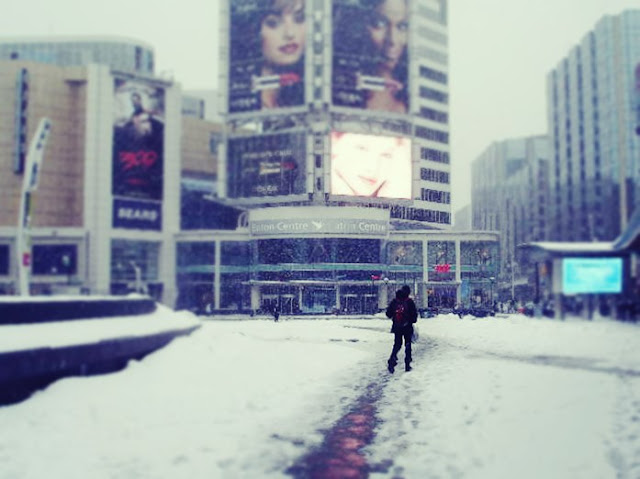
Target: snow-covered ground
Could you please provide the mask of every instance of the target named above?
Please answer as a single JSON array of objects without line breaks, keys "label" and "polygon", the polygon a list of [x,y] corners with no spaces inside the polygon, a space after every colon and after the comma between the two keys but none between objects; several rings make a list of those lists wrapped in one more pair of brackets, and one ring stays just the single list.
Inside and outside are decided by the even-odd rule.
[{"label": "snow-covered ground", "polygon": [[383,390],[377,404],[379,421],[373,442],[363,450],[368,463],[377,466],[374,478],[640,478],[640,326],[608,321],[530,319],[520,316],[460,320],[454,315],[419,320],[421,338],[414,348],[414,371],[389,374],[385,368],[392,341],[388,321],[380,318],[270,321],[266,319],[202,320],[202,328],[119,372],[110,375],[62,379],[22,403],[0,408],[0,478],[243,478],[286,477],[285,470],[322,441],[324,431],[330,428],[372,383]]},{"label": "snow-covered ground", "polygon": [[[85,344],[89,344],[124,337],[138,337],[171,332],[185,331],[201,325],[201,321],[190,313],[182,312],[175,312],[165,306],[158,304],[156,311],[148,314],[128,316],[58,321],[29,324],[18,324],[0,325],[0,353],[29,350],[45,347],[55,348]],[[31,297],[29,301],[41,301],[40,297]],[[8,297],[10,302],[12,297]]]}]

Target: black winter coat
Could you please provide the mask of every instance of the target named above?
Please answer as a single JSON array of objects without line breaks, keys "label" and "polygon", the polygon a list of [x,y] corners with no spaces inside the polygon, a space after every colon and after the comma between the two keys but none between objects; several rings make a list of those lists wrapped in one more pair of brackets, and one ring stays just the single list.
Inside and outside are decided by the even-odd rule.
[{"label": "black winter coat", "polygon": [[395,297],[389,304],[385,313],[387,317],[393,320],[398,303],[402,301],[406,301],[405,319],[408,323],[403,327],[393,322],[391,331],[395,333],[400,333],[410,328],[413,328],[412,324],[417,322],[418,314],[416,306],[413,300],[409,298],[402,300]]}]

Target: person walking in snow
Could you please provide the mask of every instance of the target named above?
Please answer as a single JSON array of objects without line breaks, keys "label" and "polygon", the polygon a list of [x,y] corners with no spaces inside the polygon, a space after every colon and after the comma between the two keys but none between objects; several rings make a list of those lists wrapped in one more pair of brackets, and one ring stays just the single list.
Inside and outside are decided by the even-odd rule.
[{"label": "person walking in snow", "polygon": [[273,308],[272,309],[272,314],[275,322],[279,322],[278,321],[280,315],[280,312],[277,304],[274,304]]},{"label": "person walking in snow", "polygon": [[397,364],[397,355],[402,347],[403,339],[405,346],[405,371],[409,371],[412,369],[410,365],[412,361],[412,347],[411,343],[413,334],[413,324],[417,322],[417,309],[413,300],[409,297],[410,291],[409,286],[405,285],[396,292],[396,296],[389,304],[386,311],[386,316],[392,320],[392,326],[391,331],[394,335],[394,342],[392,351],[388,361],[388,369],[390,373],[393,373]]}]

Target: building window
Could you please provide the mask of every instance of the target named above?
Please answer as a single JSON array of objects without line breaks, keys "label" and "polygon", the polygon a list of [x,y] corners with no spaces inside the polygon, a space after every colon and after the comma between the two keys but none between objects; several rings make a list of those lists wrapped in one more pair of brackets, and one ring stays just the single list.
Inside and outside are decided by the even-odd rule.
[{"label": "building window", "polygon": [[388,264],[395,265],[422,265],[423,258],[422,257],[422,243],[418,242],[406,242],[388,242],[386,248],[386,260]]},{"label": "building window", "polygon": [[449,177],[449,173],[433,169],[421,168],[421,179],[427,181],[431,181],[440,183],[449,184],[450,180]]},{"label": "building window", "polygon": [[252,256],[251,253],[251,248],[249,243],[240,241],[225,241],[221,243],[221,265],[246,266],[250,265]]},{"label": "building window", "polygon": [[431,108],[421,107],[420,110],[420,116],[427,119],[442,123],[448,123],[448,115],[447,113],[432,109]]},{"label": "building window", "polygon": [[441,131],[423,127],[417,126],[415,132],[416,136],[441,143],[448,144],[449,142],[449,134]]},{"label": "building window", "polygon": [[159,275],[158,271],[159,263],[160,244],[155,242],[120,240],[113,240],[111,246],[111,282],[130,282],[136,280],[136,268],[140,268],[141,281],[157,281]]},{"label": "building window", "polygon": [[449,164],[450,160],[449,159],[449,153],[429,148],[421,148],[420,153],[421,151],[421,159],[442,163]]},{"label": "building window", "polygon": [[448,81],[447,74],[431,68],[423,66],[419,66],[419,73],[421,77],[429,79],[446,85]]},{"label": "building window", "polygon": [[450,204],[450,193],[448,192],[423,188],[421,191],[421,199],[424,201],[446,204]]},{"label": "building window", "polygon": [[391,208],[391,218],[407,219],[410,220],[444,224],[451,224],[451,216],[449,212],[437,211],[427,209],[415,208],[400,206],[395,206]]},{"label": "building window", "polygon": [[420,97],[442,103],[447,104],[448,102],[448,94],[437,90],[422,86],[419,91]]},{"label": "building window", "polygon": [[73,244],[64,244],[60,245],[35,245],[32,247],[33,259],[33,275],[75,275],[77,272],[77,246]]},{"label": "building window", "polygon": [[141,47],[135,47],[135,69],[136,71],[140,71],[142,70],[143,60],[143,52]]}]

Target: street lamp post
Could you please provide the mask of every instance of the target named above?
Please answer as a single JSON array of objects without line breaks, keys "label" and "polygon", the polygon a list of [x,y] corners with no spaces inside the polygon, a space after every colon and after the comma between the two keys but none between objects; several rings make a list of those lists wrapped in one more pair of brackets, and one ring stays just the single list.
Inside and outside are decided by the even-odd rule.
[{"label": "street lamp post", "polygon": [[494,287],[495,277],[491,277],[489,278],[490,282],[490,307],[493,309],[494,300],[493,285]]},{"label": "street lamp post", "polygon": [[35,192],[38,186],[43,159],[44,150],[51,128],[51,121],[46,118],[42,118],[30,145],[26,160],[26,165],[20,200],[20,213],[16,232],[17,236],[16,240],[18,260],[18,277],[19,295],[24,296],[30,296],[29,284],[31,269],[30,229],[33,212],[33,204]]},{"label": "street lamp post", "polygon": [[514,301],[515,299],[515,265],[513,261],[510,263],[511,277],[511,300]]}]

